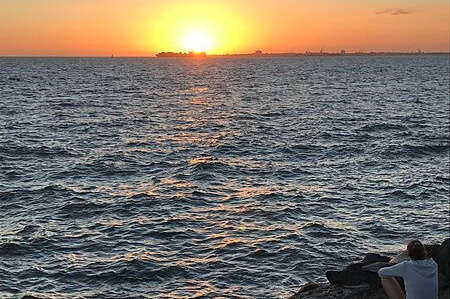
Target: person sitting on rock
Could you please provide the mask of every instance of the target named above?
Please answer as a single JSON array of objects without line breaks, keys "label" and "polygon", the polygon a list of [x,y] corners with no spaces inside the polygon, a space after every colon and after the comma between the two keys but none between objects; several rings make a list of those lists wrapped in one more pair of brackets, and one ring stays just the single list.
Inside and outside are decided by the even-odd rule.
[{"label": "person sitting on rock", "polygon": [[407,253],[411,260],[402,262],[388,267],[381,268],[378,272],[384,289],[389,298],[394,299],[403,299],[405,296],[400,286],[395,277],[401,277],[404,281],[406,293],[406,299],[438,299],[438,267],[431,257],[429,259],[426,249],[420,241],[416,240],[411,240],[407,246]]}]

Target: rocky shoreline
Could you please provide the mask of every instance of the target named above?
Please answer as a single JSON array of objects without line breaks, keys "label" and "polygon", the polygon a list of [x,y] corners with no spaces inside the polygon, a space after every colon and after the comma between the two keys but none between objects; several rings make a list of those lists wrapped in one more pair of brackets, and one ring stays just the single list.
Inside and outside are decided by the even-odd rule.
[{"label": "rocky shoreline", "polygon": [[[302,286],[290,299],[324,299],[328,298],[345,299],[388,299],[381,286],[381,282],[376,272],[380,268],[384,266],[389,262],[394,263],[400,262],[408,258],[404,252],[399,255],[394,257],[390,257],[372,253],[366,254],[362,260],[348,265],[344,269],[337,271],[332,270],[325,272],[329,283],[308,283]],[[436,244],[426,245],[427,250],[430,255],[438,265],[439,269],[439,299],[450,299],[449,292],[449,286],[450,278],[449,271],[450,239],[446,239],[442,244]],[[404,283],[399,279],[400,284]]]}]

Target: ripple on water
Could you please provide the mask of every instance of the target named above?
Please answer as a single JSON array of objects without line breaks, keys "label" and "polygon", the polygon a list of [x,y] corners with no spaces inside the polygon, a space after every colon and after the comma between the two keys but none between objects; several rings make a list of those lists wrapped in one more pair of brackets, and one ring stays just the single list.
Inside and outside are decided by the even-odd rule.
[{"label": "ripple on water", "polygon": [[142,59],[0,58],[0,224],[0,298],[30,294],[38,297],[79,298],[287,297],[293,289],[310,280],[323,281],[326,269],[338,268],[367,252],[393,252],[401,249],[405,240],[413,237],[439,243],[448,233],[448,62],[446,56],[422,56],[368,57],[309,57],[261,59],[243,58],[191,60]]}]

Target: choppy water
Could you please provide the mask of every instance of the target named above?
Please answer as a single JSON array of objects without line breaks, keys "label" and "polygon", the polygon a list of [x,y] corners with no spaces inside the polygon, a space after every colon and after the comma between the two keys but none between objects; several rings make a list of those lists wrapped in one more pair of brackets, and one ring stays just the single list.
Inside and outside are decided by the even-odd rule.
[{"label": "choppy water", "polygon": [[338,267],[368,251],[392,252],[401,248],[408,238],[415,237],[431,242],[439,242],[449,234],[449,57],[439,56],[266,58],[254,59],[148,59],[0,58],[0,297],[30,294],[60,298],[194,297],[198,296],[254,298],[287,296],[308,280],[323,280],[326,269]]}]

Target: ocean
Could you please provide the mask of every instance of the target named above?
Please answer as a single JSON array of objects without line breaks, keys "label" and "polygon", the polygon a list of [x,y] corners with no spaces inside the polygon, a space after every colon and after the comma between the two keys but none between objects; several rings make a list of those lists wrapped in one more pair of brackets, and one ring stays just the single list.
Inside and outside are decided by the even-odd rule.
[{"label": "ocean", "polygon": [[288,296],[308,281],[325,281],[325,270],[337,269],[369,252],[392,254],[402,249],[410,238],[418,238],[427,243],[441,243],[449,234],[449,55],[406,55],[397,56],[296,57],[175,59],[153,58],[0,58],[0,298],[16,298],[26,294],[48,298],[275,298]]}]

